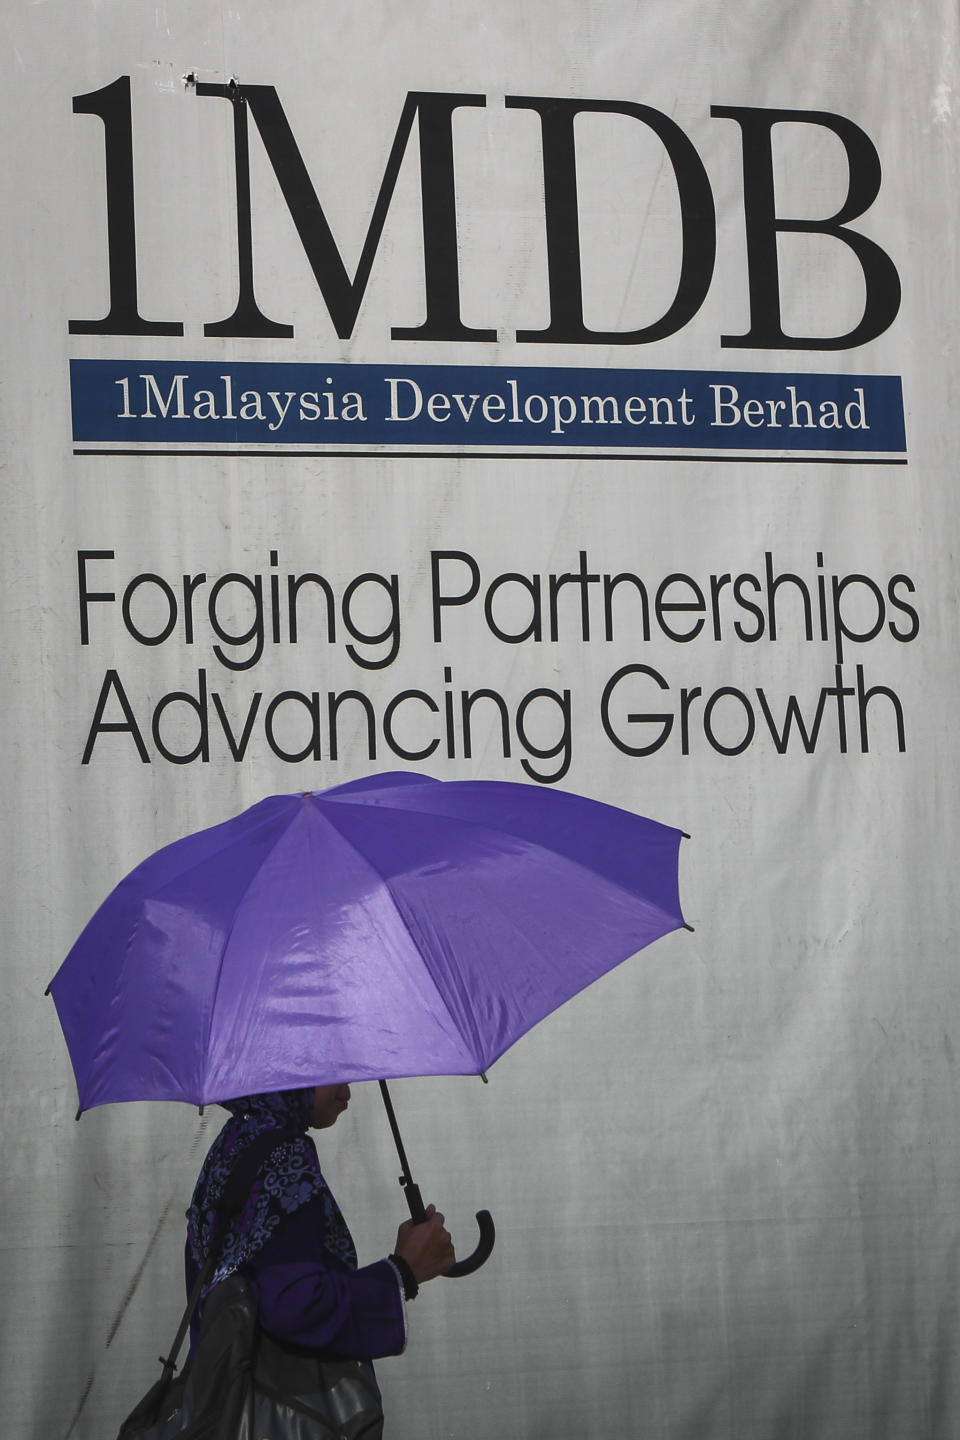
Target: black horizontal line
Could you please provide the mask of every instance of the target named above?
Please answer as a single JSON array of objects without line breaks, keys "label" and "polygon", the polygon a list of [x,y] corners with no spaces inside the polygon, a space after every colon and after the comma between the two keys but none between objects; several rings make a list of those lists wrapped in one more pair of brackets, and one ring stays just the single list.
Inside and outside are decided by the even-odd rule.
[{"label": "black horizontal line", "polygon": [[693,462],[721,464],[728,463],[867,465],[908,465],[907,457],[876,457],[869,455],[777,455],[749,453],[735,454],[583,452],[551,451],[527,452],[439,451],[352,450],[232,449],[124,449],[74,448],[73,456],[117,457],[177,457],[301,459],[308,458],[347,459],[542,460]]}]

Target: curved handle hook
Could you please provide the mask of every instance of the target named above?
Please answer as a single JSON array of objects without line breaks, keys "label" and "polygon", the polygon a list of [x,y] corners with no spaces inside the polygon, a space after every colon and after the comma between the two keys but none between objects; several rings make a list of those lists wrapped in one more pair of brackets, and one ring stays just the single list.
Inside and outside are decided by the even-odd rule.
[{"label": "curved handle hook", "polygon": [[473,1253],[465,1259],[455,1263],[451,1270],[445,1272],[446,1278],[458,1278],[473,1273],[483,1265],[491,1254],[495,1241],[495,1226],[490,1212],[485,1209],[475,1213],[479,1231],[479,1242]]}]

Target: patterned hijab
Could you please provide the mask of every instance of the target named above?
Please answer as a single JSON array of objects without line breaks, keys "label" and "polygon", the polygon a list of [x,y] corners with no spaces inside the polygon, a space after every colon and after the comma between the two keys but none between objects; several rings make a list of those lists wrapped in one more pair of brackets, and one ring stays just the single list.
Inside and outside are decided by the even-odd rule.
[{"label": "patterned hijab", "polygon": [[321,1172],[315,1144],[305,1132],[313,1117],[313,1087],[245,1097],[222,1102],[232,1115],[213,1144],[202,1167],[187,1216],[189,1246],[198,1267],[205,1263],[213,1236],[215,1209],[234,1165],[253,1140],[271,1130],[284,1131],[287,1137],[260,1168],[246,1204],[228,1229],[219,1248],[221,1255],[206,1290],[247,1263],[271,1238],[284,1219],[312,1201],[318,1204],[325,1248],[351,1268],[357,1268],[356,1251],[341,1212]]}]

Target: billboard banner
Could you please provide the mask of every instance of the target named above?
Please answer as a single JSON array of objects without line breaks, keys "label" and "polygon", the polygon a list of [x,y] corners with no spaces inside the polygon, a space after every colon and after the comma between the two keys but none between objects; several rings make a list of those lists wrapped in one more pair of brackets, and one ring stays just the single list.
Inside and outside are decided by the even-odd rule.
[{"label": "billboard banner", "polygon": [[[224,1112],[157,1103],[102,1106],[75,1123],[76,1085],[47,985],[87,919],[126,872],[155,849],[276,793],[317,791],[384,770],[571,790],[681,828],[681,897],[690,925],[634,957],[530,1032],[479,1081],[410,1078],[396,1088],[412,1159],[465,1254],[480,1205],[494,1212],[498,1247],[474,1278],[430,1285],[412,1308],[407,1353],[378,1363],[391,1436],[662,1436],[671,1440],[945,1440],[956,1432],[957,1093],[953,890],[942,870],[957,841],[948,720],[957,702],[952,307],[957,288],[956,122],[960,25],[955,5],[773,0],[456,5],[235,4],[17,3],[4,15],[4,355],[0,365],[4,486],[7,1069],[3,1201],[11,1433],[85,1440],[111,1432],[150,1382],[181,1311],[184,1210]],[[318,1143],[363,1261],[390,1253],[403,1209],[375,1087],[357,1086],[349,1115]]]}]

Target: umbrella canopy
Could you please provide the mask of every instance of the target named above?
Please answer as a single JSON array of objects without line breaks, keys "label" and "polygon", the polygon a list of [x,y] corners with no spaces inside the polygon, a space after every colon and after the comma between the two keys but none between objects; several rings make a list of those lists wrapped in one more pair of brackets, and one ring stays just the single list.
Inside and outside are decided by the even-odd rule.
[{"label": "umbrella canopy", "polygon": [[534,1024],[604,973],[660,936],[684,925],[678,896],[677,863],[681,831],[577,795],[533,785],[477,781],[442,782],[397,772],[318,792],[270,797],[223,824],[183,837],[145,860],[116,887],[85,928],[50,985],[73,1063],[82,1110],[116,1100],[161,1099],[203,1104],[244,1094],[342,1081],[482,1072]]}]

